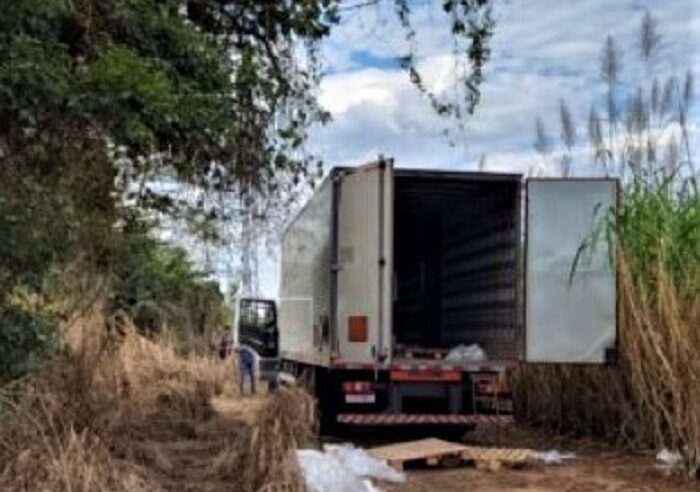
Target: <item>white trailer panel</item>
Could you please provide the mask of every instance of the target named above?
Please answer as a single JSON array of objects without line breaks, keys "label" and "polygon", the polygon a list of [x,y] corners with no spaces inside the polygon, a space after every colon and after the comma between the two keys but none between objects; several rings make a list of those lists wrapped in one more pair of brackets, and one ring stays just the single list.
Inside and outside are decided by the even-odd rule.
[{"label": "white trailer panel", "polygon": [[[374,365],[378,370],[401,361],[403,349],[415,354],[424,348],[435,363],[455,345],[479,343],[494,361],[519,358],[532,362],[573,363],[600,363],[608,361],[616,349],[616,277],[608,243],[601,240],[587,261],[581,261],[569,286],[570,272],[579,247],[601,224],[606,212],[616,206],[617,182],[613,180],[537,180],[528,182],[526,224],[520,212],[521,181],[520,176],[415,170],[394,172],[391,161],[380,161],[360,168],[333,169],[286,231],[283,239],[280,293],[280,350],[283,359],[320,366]],[[519,258],[523,258],[524,283],[519,282]],[[525,250],[517,231],[527,230]],[[394,244],[395,232],[401,244]]]},{"label": "white trailer panel", "polygon": [[[340,174],[339,181],[338,214],[337,335],[340,361],[365,364],[388,360],[390,353],[391,329],[391,293],[393,210],[392,186],[393,181],[391,164],[385,160]],[[353,323],[356,331],[353,335]]]},{"label": "white trailer panel", "polygon": [[279,321],[280,331],[280,351],[282,358],[301,361],[317,365],[329,365],[331,350],[330,336],[331,324],[331,276],[333,193],[334,184],[331,175],[322,182],[309,201],[286,230],[282,242],[282,264],[281,268]]},{"label": "white trailer panel", "polygon": [[[606,237],[608,213],[615,208],[617,199],[617,181],[598,179],[572,179],[568,180],[529,180],[527,194],[527,249],[525,259],[526,281],[526,361],[531,362],[560,363],[604,363],[614,353],[617,338],[616,279],[613,256]],[[579,254],[582,244],[596,238],[591,247]],[[578,261],[572,278],[572,269],[577,256]]]}]

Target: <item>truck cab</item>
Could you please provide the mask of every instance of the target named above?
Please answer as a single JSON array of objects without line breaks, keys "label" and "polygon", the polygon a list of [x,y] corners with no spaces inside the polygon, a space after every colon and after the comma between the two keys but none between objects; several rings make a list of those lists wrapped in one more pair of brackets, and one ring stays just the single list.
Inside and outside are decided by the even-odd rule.
[{"label": "truck cab", "polygon": [[277,315],[277,308],[275,300],[259,298],[239,298],[237,302],[234,323],[234,342],[238,345],[244,345],[250,348],[256,353],[257,373],[263,380],[273,381],[278,370],[279,362],[279,333]]}]

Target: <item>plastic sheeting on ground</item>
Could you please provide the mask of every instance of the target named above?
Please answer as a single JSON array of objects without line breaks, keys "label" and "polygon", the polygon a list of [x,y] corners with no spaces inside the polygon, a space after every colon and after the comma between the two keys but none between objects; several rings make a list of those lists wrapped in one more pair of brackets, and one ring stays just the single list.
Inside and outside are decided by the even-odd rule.
[{"label": "plastic sheeting on ground", "polygon": [[445,358],[446,362],[447,361],[463,364],[487,360],[487,353],[477,344],[470,345],[459,345],[451,349]]},{"label": "plastic sheeting on ground", "polygon": [[561,465],[564,461],[576,458],[576,455],[573,453],[562,453],[557,450],[552,450],[537,453],[537,458],[545,464],[548,465]]},{"label": "plastic sheeting on ground", "polygon": [[664,448],[658,452],[656,456],[656,460],[658,461],[657,467],[664,469],[672,470],[682,465],[683,461],[683,455],[678,451],[672,451],[666,448]]},{"label": "plastic sheeting on ground", "polygon": [[342,445],[324,445],[324,451],[310,450],[297,450],[297,459],[304,475],[307,486],[310,492],[381,492],[378,488],[373,485],[371,479],[397,483],[406,481],[405,474],[397,471],[390,467],[383,461],[370,456],[365,450],[357,448],[349,444]]}]

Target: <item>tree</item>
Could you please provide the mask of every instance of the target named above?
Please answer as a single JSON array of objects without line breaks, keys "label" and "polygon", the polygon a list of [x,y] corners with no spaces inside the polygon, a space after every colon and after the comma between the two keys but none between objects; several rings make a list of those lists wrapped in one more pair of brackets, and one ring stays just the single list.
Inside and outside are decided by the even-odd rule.
[{"label": "tree", "polygon": [[[25,0],[7,3],[0,13],[0,205],[0,317],[23,320],[23,314],[15,316],[11,299],[18,288],[43,293],[48,274],[75,257],[126,290],[158,281],[123,282],[123,245],[138,240],[160,220],[183,219],[197,235],[208,240],[217,237],[217,227],[234,217],[218,204],[232,195],[247,213],[254,207],[258,217],[280,216],[303,191],[309,189],[322,167],[319,158],[306,152],[303,145],[310,127],[330,120],[313,95],[320,76],[317,47],[339,20],[343,6],[340,0],[265,1],[243,0]],[[472,49],[461,52],[476,67],[468,93],[477,92],[492,22],[486,20],[489,1],[445,2],[445,12],[453,17],[452,30]],[[172,187],[195,190],[195,200],[171,192]],[[401,17],[409,26],[410,4],[396,0],[401,5]]]},{"label": "tree", "polygon": [[113,263],[112,304],[111,309],[126,311],[142,331],[148,333],[160,333],[167,328],[182,340],[187,340],[195,336],[210,335],[228,324],[228,313],[223,295],[220,291],[218,283],[208,280],[205,273],[195,268],[184,250],[168,245],[142,234],[131,234],[118,245],[118,252]]},{"label": "tree", "polygon": [[[489,43],[494,31],[495,22],[492,16],[490,0],[442,0],[443,10],[450,20],[449,25],[455,40],[453,52],[456,60],[459,97],[451,100],[432,93],[425,86],[421,75],[416,65],[415,48],[416,33],[411,20],[411,2],[407,0],[394,0],[396,13],[405,31],[405,37],[410,47],[409,53],[401,58],[401,65],[407,72],[411,81],[419,90],[427,95],[435,111],[439,114],[453,118],[456,122],[461,123],[464,117],[473,113],[480,99],[480,86],[483,80],[483,69],[490,56]],[[463,64],[464,60],[468,61],[468,67]]]},{"label": "tree", "polygon": [[[174,199],[154,185],[165,175],[209,191],[226,191],[287,199],[317,173],[320,162],[301,148],[311,124],[328,121],[328,114],[319,107],[312,90],[319,78],[315,47],[339,20],[339,0],[311,0],[299,2],[269,2],[221,0],[79,0],[28,0],[9,4],[0,15],[0,54],[6,62],[0,70],[0,143],[3,179],[12,188],[27,178],[48,193],[61,179],[67,188],[64,194],[73,203],[88,190],[92,193],[83,205],[92,208],[97,202],[106,213],[124,215],[124,203],[180,214],[195,223],[217,218],[217,210],[202,210],[204,200],[194,204]],[[468,40],[464,56],[472,61],[474,69],[468,80],[470,106],[473,110],[492,25],[487,1],[444,2],[444,10],[453,18],[452,29],[456,36]],[[396,0],[397,14],[408,27],[411,9],[408,2]],[[297,57],[300,46],[306,46],[306,61],[302,63]],[[419,74],[411,67],[414,81]]]}]

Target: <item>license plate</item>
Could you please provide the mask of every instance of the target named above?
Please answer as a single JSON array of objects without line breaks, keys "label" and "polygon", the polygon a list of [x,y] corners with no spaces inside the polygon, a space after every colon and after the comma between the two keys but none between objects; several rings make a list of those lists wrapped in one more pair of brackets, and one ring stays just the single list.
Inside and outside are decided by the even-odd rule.
[{"label": "license plate", "polygon": [[362,403],[366,404],[370,403],[375,403],[375,396],[374,392],[369,394],[345,394],[345,403]]}]

